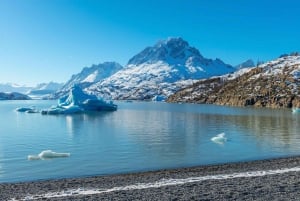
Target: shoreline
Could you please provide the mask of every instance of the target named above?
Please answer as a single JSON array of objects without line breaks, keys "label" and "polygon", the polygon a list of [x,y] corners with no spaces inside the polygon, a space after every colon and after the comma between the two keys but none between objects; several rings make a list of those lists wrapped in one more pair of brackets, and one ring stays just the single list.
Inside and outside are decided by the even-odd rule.
[{"label": "shoreline", "polygon": [[[0,200],[38,200],[42,199],[53,200],[113,200],[127,199],[134,200],[162,200],[171,199],[188,200],[211,199],[268,199],[272,196],[277,199],[280,194],[287,196],[286,199],[291,199],[300,195],[300,155],[290,157],[231,163],[174,169],[169,169],[153,171],[134,173],[100,176],[59,179],[26,182],[10,183],[0,183]],[[258,189],[260,193],[257,194]]]}]

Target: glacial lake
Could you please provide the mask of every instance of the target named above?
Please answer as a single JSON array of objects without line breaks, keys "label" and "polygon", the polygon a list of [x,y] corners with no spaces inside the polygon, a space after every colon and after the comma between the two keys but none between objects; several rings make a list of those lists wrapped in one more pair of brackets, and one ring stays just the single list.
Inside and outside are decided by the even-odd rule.
[{"label": "glacial lake", "polygon": [[[148,102],[115,102],[118,106],[118,110],[114,112],[103,112],[84,114],[49,116],[38,114],[17,113],[14,108],[34,105],[40,109],[49,107],[56,104],[56,101],[0,101],[0,182],[13,182],[87,176],[113,174],[203,165],[271,158],[296,155],[300,155],[300,114],[294,114],[288,109],[278,109],[226,107],[213,105],[175,104]],[[56,152],[69,152],[71,157],[28,161],[27,155],[38,154],[44,150],[52,150]],[[215,143],[210,139],[223,131],[228,139],[224,144]]]}]

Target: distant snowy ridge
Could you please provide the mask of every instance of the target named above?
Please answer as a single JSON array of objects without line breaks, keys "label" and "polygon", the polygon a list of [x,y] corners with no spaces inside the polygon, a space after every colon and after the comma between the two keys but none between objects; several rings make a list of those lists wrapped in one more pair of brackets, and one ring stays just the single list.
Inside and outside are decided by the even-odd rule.
[{"label": "distant snowy ridge", "polygon": [[11,83],[1,84],[0,82],[0,92],[9,93],[19,93],[24,95],[25,94],[31,97],[36,98],[41,98],[45,96],[47,96],[53,93],[63,86],[61,85],[64,85],[60,83],[50,82],[48,83],[43,83],[36,85],[38,86],[33,87],[22,85],[15,84]]},{"label": "distant snowy ridge", "polygon": [[0,100],[28,100],[32,99],[28,96],[27,95],[16,92],[6,93],[0,92]]},{"label": "distant snowy ridge", "polygon": [[247,68],[251,67],[255,67],[256,66],[253,60],[249,59],[248,60],[234,67],[237,69]]},{"label": "distant snowy ridge", "polygon": [[44,83],[38,84],[35,88],[34,86],[33,90],[56,90],[60,88],[65,84],[63,83],[50,82],[48,83]]},{"label": "distant snowy ridge", "polygon": [[35,87],[34,87],[27,92],[28,95],[32,97],[46,97],[52,94],[62,87],[63,85],[63,83],[60,83],[51,82],[47,83],[43,83],[39,84]]},{"label": "distant snowy ridge", "polygon": [[20,85],[13,83],[0,83],[0,92],[15,92],[22,93],[26,93],[33,87],[29,87],[24,85]]},{"label": "distant snowy ridge", "polygon": [[150,100],[154,99],[159,96],[166,98],[178,90],[200,79],[218,75],[221,75],[235,71],[235,68],[225,63],[219,59],[215,59],[215,60],[204,58],[196,48],[189,46],[189,44],[181,38],[168,38],[170,39],[160,41],[153,46],[145,48],[143,51],[131,58],[126,66],[111,76],[101,81],[90,86],[86,90],[106,98],[119,99]]},{"label": "distant snowy ridge", "polygon": [[54,98],[57,98],[66,95],[74,85],[77,85],[84,89],[95,83],[96,83],[112,75],[123,68],[124,67],[115,62],[105,62],[97,65],[93,65],[90,67],[85,67],[80,73],[72,75],[72,77],[55,93]]}]

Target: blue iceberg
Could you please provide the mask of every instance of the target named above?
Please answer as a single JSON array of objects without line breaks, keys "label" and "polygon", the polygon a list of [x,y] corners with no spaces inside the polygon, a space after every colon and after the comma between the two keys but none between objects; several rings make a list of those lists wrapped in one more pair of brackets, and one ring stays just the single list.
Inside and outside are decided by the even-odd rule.
[{"label": "blue iceberg", "polygon": [[31,113],[37,113],[41,112],[34,107],[34,106],[30,107],[22,107],[16,108],[17,113],[18,112]]},{"label": "blue iceberg", "polygon": [[84,93],[80,87],[75,85],[70,91],[68,95],[63,97],[58,100],[58,105],[50,108],[51,109],[42,110],[42,114],[71,114],[80,113],[88,111],[116,111],[117,109],[117,105],[113,104],[112,100],[108,102],[94,95],[91,95]]},{"label": "blue iceberg", "polygon": [[17,110],[15,111],[20,112],[26,112],[34,109],[30,107],[31,108],[25,107],[20,107],[15,109]]}]

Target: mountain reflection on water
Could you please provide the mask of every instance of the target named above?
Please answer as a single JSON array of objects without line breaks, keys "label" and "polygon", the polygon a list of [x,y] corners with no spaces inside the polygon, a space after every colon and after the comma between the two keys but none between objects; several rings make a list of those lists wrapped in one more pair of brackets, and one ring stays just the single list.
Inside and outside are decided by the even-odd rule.
[{"label": "mountain reflection on water", "polygon": [[[152,102],[117,102],[119,107],[117,111],[111,112],[95,112],[80,114],[56,116],[45,116],[38,114],[17,113],[13,110],[20,105],[30,106],[34,105],[38,108],[47,108],[56,102],[50,101],[39,101],[17,102],[0,102],[1,119],[2,123],[0,129],[0,181],[22,181],[42,179],[94,175],[101,175],[171,168],[240,161],[296,155],[300,152],[300,139],[298,132],[300,125],[300,115],[295,115],[289,110],[285,109],[241,108],[210,105],[181,104],[156,103]],[[71,153],[71,157],[53,160],[27,161],[27,154],[36,153],[49,149],[58,152]],[[219,144],[212,142],[211,138],[221,133],[226,133],[226,142]]]}]

